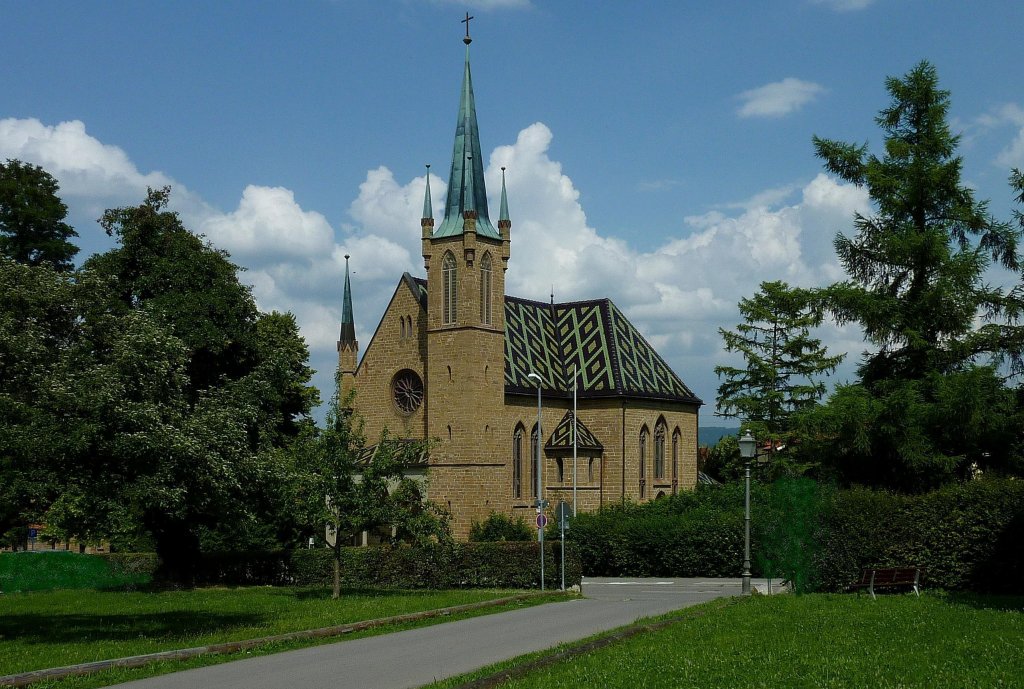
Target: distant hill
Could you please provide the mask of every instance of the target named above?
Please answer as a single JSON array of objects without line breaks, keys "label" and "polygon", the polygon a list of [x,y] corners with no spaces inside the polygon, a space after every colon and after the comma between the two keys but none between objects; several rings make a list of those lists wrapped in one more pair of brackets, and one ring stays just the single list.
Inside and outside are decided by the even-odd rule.
[{"label": "distant hill", "polygon": [[702,426],[698,428],[698,444],[702,446],[706,445],[711,446],[715,445],[721,437],[728,435],[738,435],[739,427],[713,426]]}]

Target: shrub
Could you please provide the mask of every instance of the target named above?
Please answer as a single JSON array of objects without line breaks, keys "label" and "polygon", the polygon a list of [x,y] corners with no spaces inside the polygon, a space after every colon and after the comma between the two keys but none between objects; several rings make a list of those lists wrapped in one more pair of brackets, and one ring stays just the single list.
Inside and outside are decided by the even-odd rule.
[{"label": "shrub", "polygon": [[918,495],[902,495],[862,489],[839,492],[825,514],[823,539],[819,565],[823,590],[841,590],[852,581],[861,567],[918,565],[925,570],[927,585],[942,588],[1013,593],[1024,589],[1024,481],[983,479]]},{"label": "shrub", "polygon": [[470,528],[469,541],[474,542],[519,541],[532,541],[535,537],[535,530],[528,525],[523,517],[515,519],[507,515],[493,512],[482,522],[473,521]]},{"label": "shrub", "polygon": [[[341,573],[343,586],[351,588],[441,589],[464,588],[539,588],[539,545],[532,542],[488,542],[484,543],[444,543],[421,547],[402,545],[386,545],[344,549]],[[232,585],[328,585],[332,582],[333,562],[331,552],[325,548],[263,553],[221,553],[204,555],[198,566],[196,583]],[[546,543],[545,585],[556,589],[561,579],[559,543]],[[581,582],[581,569],[578,551],[569,546],[566,550],[566,585],[570,586]]]},{"label": "shrub", "polygon": [[150,582],[155,556],[149,555],[149,564],[142,564],[144,558],[139,559],[137,565],[128,565],[124,562],[110,559],[109,555],[88,555],[64,551],[45,551],[37,551],[0,554],[0,591],[38,591],[58,589],[107,589],[132,588]]},{"label": "shrub", "polygon": [[[752,574],[789,579],[799,591],[843,591],[857,576],[861,567],[920,566],[925,570],[925,584],[940,588],[1013,593],[1024,591],[1024,481],[984,479],[951,486],[921,495],[901,495],[869,489],[836,490],[805,479],[782,479],[771,485],[752,484]],[[575,518],[567,537],[579,550],[584,574],[591,576],[740,576],[743,556],[743,484],[707,487],[641,505],[617,505]]]}]

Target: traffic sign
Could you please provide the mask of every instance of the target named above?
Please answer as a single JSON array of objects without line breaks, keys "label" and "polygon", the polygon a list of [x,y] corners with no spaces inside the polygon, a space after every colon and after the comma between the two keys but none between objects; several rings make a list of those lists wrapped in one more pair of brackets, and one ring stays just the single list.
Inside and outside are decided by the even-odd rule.
[{"label": "traffic sign", "polygon": [[542,529],[546,527],[548,520],[547,516],[543,514],[538,514],[536,520],[537,528]]},{"label": "traffic sign", "polygon": [[560,530],[564,531],[569,529],[569,521],[572,515],[571,505],[564,501],[560,501],[556,509],[556,517],[558,521]]}]

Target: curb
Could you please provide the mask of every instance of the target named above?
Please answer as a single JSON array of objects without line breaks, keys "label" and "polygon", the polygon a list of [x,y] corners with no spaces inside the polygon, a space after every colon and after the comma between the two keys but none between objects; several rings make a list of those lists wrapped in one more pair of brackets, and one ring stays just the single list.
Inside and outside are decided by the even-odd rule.
[{"label": "curb", "polygon": [[294,640],[324,638],[343,635],[376,627],[456,614],[489,607],[495,607],[515,602],[548,595],[551,593],[537,591],[503,598],[364,621],[348,624],[280,634],[239,641],[227,642],[192,648],[160,652],[33,671],[4,676],[0,676],[0,687],[17,687],[26,686],[36,682],[92,673],[115,668],[131,668],[140,667],[157,661],[186,659],[205,654],[219,654],[240,651],[266,644]]},{"label": "curb", "polygon": [[[669,619],[651,623],[636,623],[604,634],[593,640],[576,645],[569,648],[542,656],[522,665],[500,671],[453,687],[453,689],[492,689],[508,681],[520,678],[536,670],[603,648],[645,632],[657,631],[687,619],[698,618],[707,614],[709,610],[683,611]],[[731,599],[726,599],[713,607],[715,611],[730,604]]]}]

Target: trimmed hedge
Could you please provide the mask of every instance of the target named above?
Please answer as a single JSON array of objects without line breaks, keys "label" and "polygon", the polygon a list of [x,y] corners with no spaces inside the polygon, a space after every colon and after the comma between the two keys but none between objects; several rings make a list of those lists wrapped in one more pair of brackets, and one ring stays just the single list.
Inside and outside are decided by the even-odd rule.
[{"label": "trimmed hedge", "polygon": [[[770,486],[755,484],[752,488],[752,555],[754,576],[784,577],[797,582],[800,590],[843,591],[857,576],[862,566],[921,566],[926,572],[925,584],[940,589],[1024,593],[1024,481],[986,478],[920,495],[901,495],[866,489],[837,490],[817,485],[806,479],[786,480]],[[640,505],[620,505],[575,518],[568,540],[579,549],[585,576],[683,576],[738,577],[743,560],[743,485],[738,483],[724,486],[700,487],[695,491]]]},{"label": "trimmed hedge", "polygon": [[[352,588],[437,589],[476,588],[502,588],[523,589],[540,588],[538,543],[512,542],[443,544],[427,548],[404,546],[376,546],[343,549],[342,586]],[[263,553],[221,553],[204,555],[198,566],[196,584],[251,585],[331,585],[333,574],[333,556],[329,548]],[[560,543],[548,542],[545,549],[545,582],[547,588],[557,588],[560,583]],[[566,544],[566,586],[579,584],[581,580],[581,562],[578,551]]]},{"label": "trimmed hedge", "polygon": [[925,585],[944,589],[1012,593],[1024,592],[1024,481],[984,479],[941,489],[922,495],[900,495],[864,489],[841,491],[823,517],[824,539],[819,561],[820,589],[841,590],[850,583],[862,567],[916,565],[925,569]]},{"label": "trimmed hedge", "polygon": [[567,533],[567,541],[578,547],[583,561],[583,574],[589,576],[632,576],[727,577],[738,576],[743,552],[743,490],[730,485],[703,488],[641,505],[629,504],[608,507],[596,513],[577,515]]},{"label": "trimmed hedge", "polygon": [[65,551],[40,550],[11,553],[0,553],[0,592],[29,591],[41,591],[59,589],[95,589],[99,590],[132,589],[150,583],[157,558],[152,554],[131,555],[88,555]]}]

